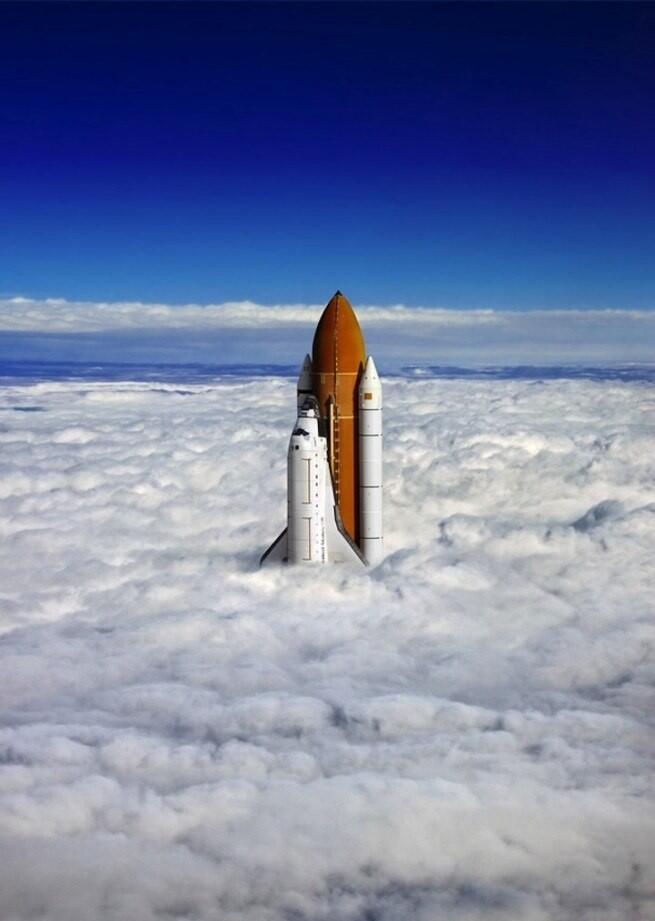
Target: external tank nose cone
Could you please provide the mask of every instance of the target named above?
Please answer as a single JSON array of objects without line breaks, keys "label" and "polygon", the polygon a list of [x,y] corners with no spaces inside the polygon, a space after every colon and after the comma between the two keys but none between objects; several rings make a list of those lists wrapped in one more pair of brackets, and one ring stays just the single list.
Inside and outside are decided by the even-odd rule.
[{"label": "external tank nose cone", "polygon": [[313,342],[312,357],[313,370],[320,373],[351,372],[358,372],[365,361],[365,344],[358,320],[348,299],[338,290],[325,308],[316,329]]}]

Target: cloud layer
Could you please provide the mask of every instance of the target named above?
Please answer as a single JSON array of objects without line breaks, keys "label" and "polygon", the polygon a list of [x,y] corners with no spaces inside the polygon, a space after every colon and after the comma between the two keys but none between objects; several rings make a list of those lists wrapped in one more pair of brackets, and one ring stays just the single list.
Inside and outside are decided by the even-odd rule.
[{"label": "cloud layer", "polygon": [[[149,328],[171,329],[192,328],[253,328],[287,326],[315,326],[325,305],[262,305],[247,301],[200,305],[196,304],[172,305],[135,302],[73,302],[55,298],[40,300],[16,297],[0,299],[0,329],[12,331],[86,332]],[[465,311],[408,307],[397,305],[390,307],[361,306],[358,311],[366,325],[401,326],[410,323],[432,326],[465,326],[502,323],[501,315],[491,310],[475,310]],[[637,317],[643,312],[634,311]]]},{"label": "cloud layer", "polygon": [[[57,299],[0,298],[0,356],[76,360],[214,362],[293,362],[310,347],[312,331],[323,307],[316,305],[282,305],[264,306],[245,301],[215,305],[172,305],[159,304],[71,302]],[[655,311],[623,310],[497,311],[361,306],[356,307],[370,348],[389,370],[412,363],[518,364],[523,363],[652,361],[655,345]]]},{"label": "cloud layer", "polygon": [[653,917],[655,813],[652,794],[653,630],[655,507],[652,394],[646,387],[578,382],[386,382],[386,560],[372,572],[329,568],[257,569],[257,557],[283,525],[286,444],[294,398],[292,382],[274,379],[198,385],[44,383],[1,390],[0,565],[1,607],[0,916],[8,921],[38,918],[54,921],[187,919],[241,921],[480,921],[626,921]]}]

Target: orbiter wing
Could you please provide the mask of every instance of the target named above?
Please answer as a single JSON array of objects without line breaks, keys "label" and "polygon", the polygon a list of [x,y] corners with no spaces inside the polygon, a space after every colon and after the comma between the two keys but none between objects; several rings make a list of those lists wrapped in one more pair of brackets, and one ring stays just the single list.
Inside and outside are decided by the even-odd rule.
[{"label": "orbiter wing", "polygon": [[[364,565],[368,565],[360,550],[344,529],[335,499],[333,483],[331,473],[328,466],[326,481],[328,486],[325,492],[325,535],[328,561],[336,563],[349,562],[357,562]],[[284,563],[288,562],[287,528],[285,528],[262,556],[260,560],[260,565],[277,562]]]}]

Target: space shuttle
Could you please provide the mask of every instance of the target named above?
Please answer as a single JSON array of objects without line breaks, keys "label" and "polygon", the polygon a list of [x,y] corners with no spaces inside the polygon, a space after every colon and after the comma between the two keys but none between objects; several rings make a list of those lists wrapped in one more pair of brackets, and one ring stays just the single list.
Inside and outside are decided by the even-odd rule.
[{"label": "space shuttle", "polygon": [[383,553],[382,502],[382,393],[380,379],[372,356],[366,356],[364,339],[356,316],[347,298],[338,290],[321,315],[313,339],[312,354],[305,357],[299,376],[297,390],[297,419],[290,438],[287,459],[287,526],[263,555],[259,563],[353,563],[359,565],[376,565]]}]

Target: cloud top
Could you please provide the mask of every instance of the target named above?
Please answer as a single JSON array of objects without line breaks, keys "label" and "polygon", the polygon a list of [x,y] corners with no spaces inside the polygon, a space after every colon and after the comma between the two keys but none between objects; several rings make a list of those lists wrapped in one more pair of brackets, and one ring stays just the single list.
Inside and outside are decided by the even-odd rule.
[{"label": "cloud top", "polygon": [[[314,326],[325,306],[296,304],[267,306],[248,301],[229,302],[203,305],[193,304],[173,305],[137,302],[98,302],[70,301],[54,298],[36,300],[20,297],[0,299],[0,329],[9,331],[86,332],[150,328],[168,329],[219,328],[262,328],[286,326]],[[462,326],[503,323],[502,315],[490,310],[463,311],[427,308],[409,308],[402,304],[388,307],[358,306],[357,311],[363,323],[370,325],[394,326],[418,323],[433,326]]]},{"label": "cloud top", "polygon": [[[75,302],[58,299],[35,300],[17,297],[0,299],[0,359],[109,362],[230,364],[235,363],[298,364],[311,345],[311,335],[323,307],[318,305],[261,305],[247,301],[202,305],[145,304],[138,302]],[[655,352],[655,311],[616,310],[526,311],[461,310],[397,306],[356,306],[369,350],[385,372],[407,365],[428,364],[490,365],[649,362]]]},{"label": "cloud top", "polygon": [[[158,303],[70,301],[58,298],[35,299],[14,297],[0,299],[0,330],[10,331],[61,332],[90,332],[152,328],[169,329],[271,328],[289,326],[315,326],[325,305],[282,304],[262,305],[247,300],[204,305],[194,304],[171,305]],[[566,318],[584,318],[590,323],[619,319],[629,323],[639,323],[655,327],[655,312],[634,310],[562,310],[500,311],[489,309],[460,310],[422,307],[409,307],[399,304],[391,306],[357,306],[357,314],[365,327],[460,327],[509,325],[519,317],[540,320],[548,317],[554,323]]]},{"label": "cloud top", "polygon": [[204,384],[46,382],[0,389],[0,635],[0,849],[0,917],[52,921],[188,918],[204,921],[402,921],[550,921],[612,921],[652,916],[654,808],[652,785],[653,629],[645,616],[655,595],[652,403],[647,387],[563,381],[388,381],[385,386],[386,560],[375,570],[257,568],[258,555],[284,524],[286,447],[294,404],[294,382],[275,379]]}]

